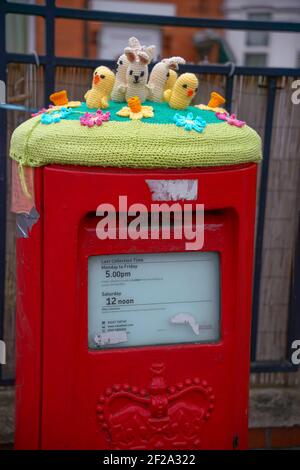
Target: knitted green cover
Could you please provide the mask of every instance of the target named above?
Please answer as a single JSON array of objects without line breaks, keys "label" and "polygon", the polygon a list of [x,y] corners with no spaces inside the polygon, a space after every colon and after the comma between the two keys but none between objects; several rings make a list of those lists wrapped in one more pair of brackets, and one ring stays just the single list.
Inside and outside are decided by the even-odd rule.
[{"label": "knitted green cover", "polygon": [[[174,123],[173,118],[176,111],[164,103],[147,103],[143,104],[153,106],[155,115],[151,118],[135,121],[117,116],[116,112],[123,107],[126,103],[111,103],[109,109],[111,116],[110,121],[91,128],[80,125],[79,118],[87,109],[84,104],[79,108],[75,108],[69,116],[59,122],[46,125],[40,122],[40,115],[26,121],[15,130],[11,138],[10,156],[22,165],[36,167],[52,164],[145,168],[174,168],[231,165],[259,161],[261,157],[261,139],[255,131],[246,125],[240,128],[218,120],[214,112],[191,107],[178,112],[186,116],[188,112],[193,112],[194,117],[201,116],[208,124],[203,132],[188,131]],[[95,111],[88,108],[89,112]]]}]

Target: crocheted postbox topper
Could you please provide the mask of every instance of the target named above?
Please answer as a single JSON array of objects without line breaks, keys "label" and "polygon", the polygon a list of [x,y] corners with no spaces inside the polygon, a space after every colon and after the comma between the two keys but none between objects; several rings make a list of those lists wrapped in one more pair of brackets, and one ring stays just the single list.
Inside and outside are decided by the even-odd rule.
[{"label": "crocheted postbox topper", "polygon": [[100,64],[93,73],[91,86],[84,95],[84,100],[70,100],[66,90],[58,90],[50,96],[51,104],[32,114],[32,118],[20,125],[14,132],[11,140],[10,155],[19,165],[20,178],[25,181],[22,177],[23,168],[28,166],[35,167],[51,164],[144,168],[182,168],[227,165],[258,161],[261,159],[261,141],[257,133],[248,126],[234,114],[229,115],[224,108],[225,100],[221,94],[213,89],[207,104],[192,104],[202,94],[197,76],[192,73],[179,73],[185,62],[184,58],[176,56],[160,59],[149,72],[155,53],[155,47],[141,44],[137,38],[131,37],[118,58],[115,72]]}]

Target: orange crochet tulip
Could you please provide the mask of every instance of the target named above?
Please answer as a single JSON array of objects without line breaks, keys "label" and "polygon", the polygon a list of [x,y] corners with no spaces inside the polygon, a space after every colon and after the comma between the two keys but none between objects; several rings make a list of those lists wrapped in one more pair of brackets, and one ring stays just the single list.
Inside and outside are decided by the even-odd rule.
[{"label": "orange crochet tulip", "polygon": [[141,104],[141,100],[136,96],[129,98],[127,102],[129,107],[132,112],[136,113],[140,112],[142,108]]},{"label": "orange crochet tulip", "polygon": [[50,100],[54,105],[58,106],[62,106],[68,104],[68,100],[67,91],[65,90],[61,90],[63,91],[56,92],[50,95]]},{"label": "orange crochet tulip", "polygon": [[216,92],[212,92],[210,96],[210,100],[208,104],[208,107],[214,108],[219,107],[225,103],[225,99],[219,94]]}]

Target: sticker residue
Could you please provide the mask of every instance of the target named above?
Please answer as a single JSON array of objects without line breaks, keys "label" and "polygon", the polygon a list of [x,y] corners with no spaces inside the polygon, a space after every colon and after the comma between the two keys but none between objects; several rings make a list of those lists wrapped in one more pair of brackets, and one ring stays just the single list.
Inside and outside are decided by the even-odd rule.
[{"label": "sticker residue", "polygon": [[179,313],[172,317],[171,316],[170,322],[176,324],[185,324],[190,326],[195,334],[199,336],[200,333],[199,328],[199,324],[195,319],[193,315],[188,313]]},{"label": "sticker residue", "polygon": [[192,200],[196,200],[198,195],[198,180],[182,179],[176,180],[145,180],[152,194],[152,201],[169,201]]},{"label": "sticker residue", "polygon": [[102,346],[108,344],[116,344],[123,343],[128,341],[127,332],[125,331],[110,331],[108,332],[100,333],[95,336],[94,341],[97,346]]}]

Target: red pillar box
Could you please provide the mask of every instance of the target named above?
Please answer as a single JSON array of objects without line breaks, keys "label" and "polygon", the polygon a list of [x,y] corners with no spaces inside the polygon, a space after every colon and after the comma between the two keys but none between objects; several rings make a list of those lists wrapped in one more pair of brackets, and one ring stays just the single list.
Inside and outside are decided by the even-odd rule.
[{"label": "red pillar box", "polygon": [[[27,189],[23,166],[39,166],[34,175],[35,210],[40,215],[25,238],[17,238],[17,368],[16,447],[42,449],[240,449],[247,448],[249,361],[253,244],[256,184],[256,163],[260,158],[260,138],[247,126],[237,127],[217,118],[213,110],[192,108],[206,123],[205,131],[187,130],[158,117],[175,111],[165,103],[153,103],[156,121],[150,122],[118,118],[116,112],[123,104],[110,103],[110,121],[91,128],[78,124],[78,113],[52,125],[43,125],[39,115],[20,126],[12,138],[11,156],[19,162],[23,189]],[[171,234],[168,238],[167,218],[150,220],[156,210],[168,215],[171,206]],[[204,205],[204,228],[201,233],[201,206]],[[84,112],[87,108],[82,104],[75,112]]]}]

